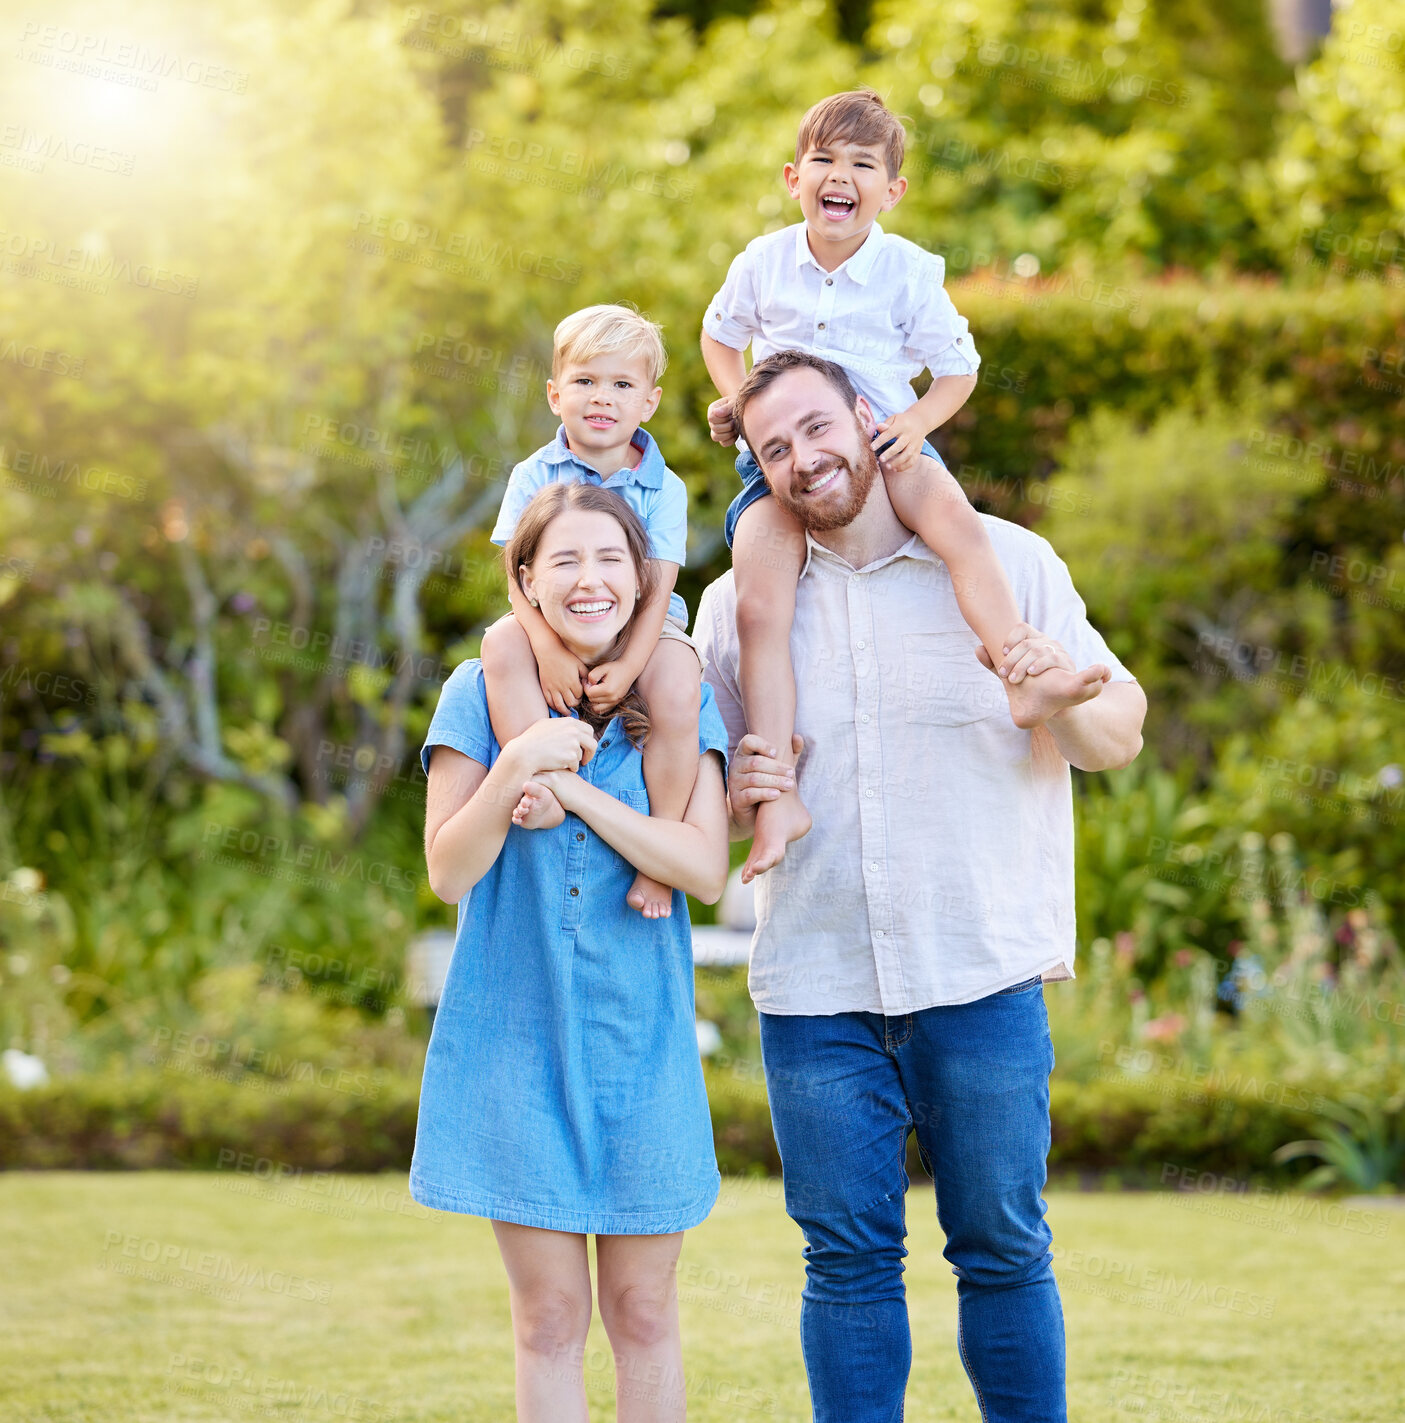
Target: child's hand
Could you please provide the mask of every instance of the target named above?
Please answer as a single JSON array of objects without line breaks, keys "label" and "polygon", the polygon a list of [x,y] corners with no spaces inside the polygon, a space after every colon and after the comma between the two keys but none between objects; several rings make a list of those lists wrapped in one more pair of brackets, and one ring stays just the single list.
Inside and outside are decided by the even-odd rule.
[{"label": "child's hand", "polygon": [[603,713],[614,707],[626,696],[637,677],[622,662],[616,661],[597,665],[588,672],[585,695],[592,709],[598,713]]},{"label": "child's hand", "polygon": [[558,641],[557,646],[538,652],[537,658],[540,686],[548,706],[563,716],[579,704],[582,695],[587,666]]},{"label": "child's hand", "polygon": [[929,432],[922,427],[925,423],[923,417],[914,413],[916,406],[889,417],[878,426],[877,433],[871,443],[874,451],[891,440],[896,441],[880,456],[880,464],[885,472],[905,474],[914,469],[921,452],[922,444]]},{"label": "child's hand", "polygon": [[706,412],[712,440],[724,446],[730,446],[736,443],[740,432],[732,413],[732,401],[725,396],[712,402]]}]

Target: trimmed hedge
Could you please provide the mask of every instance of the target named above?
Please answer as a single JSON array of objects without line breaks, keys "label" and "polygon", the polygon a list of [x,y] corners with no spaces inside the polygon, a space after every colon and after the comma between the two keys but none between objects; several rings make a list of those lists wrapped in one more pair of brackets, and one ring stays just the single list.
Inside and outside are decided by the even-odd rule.
[{"label": "trimmed hedge", "polygon": [[1405,426],[1405,289],[1367,281],[1314,289],[1288,288],[1275,282],[1240,279],[1209,286],[1191,281],[1120,284],[1068,276],[1025,282],[1007,275],[968,278],[951,283],[953,301],[968,320],[982,356],[981,383],[963,411],[939,434],[938,443],[954,471],[962,466],[967,492],[997,513],[1029,522],[1038,516],[1039,482],[1053,469],[1072,423],[1102,406],[1147,420],[1187,399],[1235,396],[1252,388],[1266,391],[1284,434],[1303,439],[1314,437],[1383,459]]},{"label": "trimmed hedge", "polygon": [[[380,1082],[373,1094],[357,1095],[303,1085],[276,1096],[235,1081],[182,1079],[149,1073],[125,1078],[73,1078],[24,1092],[0,1089],[0,1169],[228,1168],[239,1157],[305,1170],[363,1172],[408,1169],[412,1153],[419,1081],[403,1078]],[[1270,1160],[1276,1146],[1312,1134],[1313,1115],[1321,1099],[1295,1092],[1299,1107],[1285,1106],[1252,1089],[1247,1094],[1165,1078],[1114,1078],[1083,1084],[1052,1082],[1053,1143],[1049,1162],[1053,1171],[1129,1171],[1155,1178],[1165,1163],[1237,1177],[1288,1179],[1300,1171],[1278,1167]],[[779,1166],[759,1064],[739,1063],[706,1067],[719,1165],[727,1174],[776,1174]]]}]

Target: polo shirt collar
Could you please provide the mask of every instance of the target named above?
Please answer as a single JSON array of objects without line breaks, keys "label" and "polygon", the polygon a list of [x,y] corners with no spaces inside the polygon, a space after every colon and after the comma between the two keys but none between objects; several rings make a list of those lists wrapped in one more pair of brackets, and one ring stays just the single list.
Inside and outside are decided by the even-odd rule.
[{"label": "polo shirt collar", "polygon": [[564,423],[558,429],[555,439],[546,447],[541,456],[543,463],[550,465],[573,464],[600,479],[602,485],[633,483],[646,487],[659,488],[663,485],[666,466],[657,443],[646,429],[641,427],[636,431],[631,443],[642,452],[637,468],[624,468],[607,477],[603,477],[568,447]]},{"label": "polo shirt collar", "polygon": [[[835,272],[843,272],[860,285],[866,284],[875,263],[885,234],[875,220],[862,246],[846,260]],[[796,225],[796,246],[795,259],[797,268],[809,264],[819,267],[808,245],[806,223],[802,222]]]}]

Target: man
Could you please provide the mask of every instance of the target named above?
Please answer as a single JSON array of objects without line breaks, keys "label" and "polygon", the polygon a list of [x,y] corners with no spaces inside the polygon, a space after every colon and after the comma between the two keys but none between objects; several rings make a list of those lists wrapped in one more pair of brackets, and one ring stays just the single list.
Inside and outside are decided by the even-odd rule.
[{"label": "man", "polygon": [[[1024,617],[1007,662],[1027,670],[1085,667],[1064,701],[1043,699],[1039,725],[1017,726],[989,660],[962,618],[944,566],[895,516],[869,444],[871,413],[839,365],[792,350],[758,361],[735,397],[735,416],[777,499],[800,518],[808,544],[791,643],[797,686],[798,785],[815,825],[759,883],[750,976],[788,1211],[806,1237],[801,1334],[816,1423],[897,1423],[912,1355],[903,1288],[905,1141],[911,1127],[936,1181],[938,1214],[958,1281],[960,1353],[987,1423],[1064,1423],[1064,1334],[1042,1196],[1049,1142],[1048,1081],[1053,1059],[1040,980],[1070,977],[1074,944],[1071,764],[1090,771],[1125,765],[1141,750],[1142,691],[1091,626],[1064,566],[1044,539],[1001,519],[985,520]],[[792,784],[789,769],[744,732],[731,574],[705,590],[695,628],[733,749],[728,790],[735,837],[748,835],[757,802]]]}]

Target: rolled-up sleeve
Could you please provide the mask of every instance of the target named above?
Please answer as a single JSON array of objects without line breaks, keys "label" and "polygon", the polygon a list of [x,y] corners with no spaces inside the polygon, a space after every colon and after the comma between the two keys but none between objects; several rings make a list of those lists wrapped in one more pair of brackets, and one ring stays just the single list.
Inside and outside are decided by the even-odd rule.
[{"label": "rolled-up sleeve", "polygon": [[709,303],[703,319],[703,329],[706,334],[721,344],[737,350],[745,350],[761,328],[754,255],[749,247],[735,257],[722,286]]},{"label": "rolled-up sleeve", "polygon": [[966,320],[956,309],[943,284],[944,260],[934,254],[926,254],[927,258],[914,273],[910,307],[913,317],[905,329],[905,355],[929,370],[933,378],[946,375],[972,375],[979,369],[980,360]]}]

